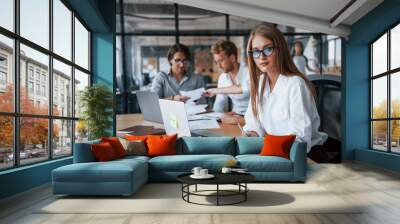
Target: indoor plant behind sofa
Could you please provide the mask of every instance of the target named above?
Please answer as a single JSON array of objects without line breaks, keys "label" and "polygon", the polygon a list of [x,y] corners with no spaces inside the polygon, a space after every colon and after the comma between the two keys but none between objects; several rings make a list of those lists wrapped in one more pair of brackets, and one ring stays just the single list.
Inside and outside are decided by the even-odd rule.
[{"label": "indoor plant behind sofa", "polygon": [[96,162],[89,146],[96,142],[76,143],[74,154],[74,164],[58,168],[53,171],[53,194],[88,195],[129,195],[134,193],[144,184],[148,181],[175,181],[176,176],[190,171],[194,166],[201,166],[215,172],[226,164],[228,160],[236,159],[241,167],[246,168],[256,177],[256,181],[266,182],[271,181],[304,182],[306,178],[306,150],[305,143],[293,143],[289,159],[262,156],[258,155],[262,146],[263,138],[241,137],[237,138],[225,137],[186,137],[178,139],[177,146],[177,155],[167,156],[159,156],[151,158],[144,156],[131,156],[107,162]]}]

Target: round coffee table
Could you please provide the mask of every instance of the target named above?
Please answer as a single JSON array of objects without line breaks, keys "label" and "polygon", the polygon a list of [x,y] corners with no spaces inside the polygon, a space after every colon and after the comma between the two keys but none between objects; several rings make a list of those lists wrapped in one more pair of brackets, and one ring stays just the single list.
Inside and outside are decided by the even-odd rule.
[{"label": "round coffee table", "polygon": [[[215,177],[211,179],[194,179],[190,177],[191,173],[187,174],[178,175],[177,180],[182,183],[182,199],[189,203],[203,205],[217,205],[217,206],[238,204],[247,201],[247,193],[249,190],[246,184],[255,180],[255,178],[253,175],[246,173],[231,173],[225,174],[219,173],[213,174]],[[209,204],[197,203],[190,200],[190,196],[216,197],[216,204]],[[221,203],[221,197],[231,197],[234,196],[240,196],[239,200],[229,203]],[[198,190],[196,185],[216,185],[216,190]],[[220,189],[220,185],[234,185],[238,186],[237,190],[228,190]],[[190,191],[190,186],[195,185],[195,191]],[[204,193],[215,192],[215,194],[206,194]]]}]

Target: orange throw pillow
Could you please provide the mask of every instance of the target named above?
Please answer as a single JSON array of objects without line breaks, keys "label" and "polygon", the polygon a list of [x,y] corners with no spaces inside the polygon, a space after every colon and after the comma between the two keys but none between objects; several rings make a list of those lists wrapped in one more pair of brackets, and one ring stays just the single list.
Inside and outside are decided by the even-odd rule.
[{"label": "orange throw pillow", "polygon": [[290,149],[296,137],[295,135],[276,136],[267,134],[264,138],[263,147],[260,153],[260,155],[265,156],[278,156],[283,157],[287,159],[290,159]]},{"label": "orange throw pillow", "polygon": [[149,135],[147,138],[148,156],[152,157],[164,155],[175,155],[176,153],[176,146],[177,134],[173,135],[169,135],[171,136],[165,135]]},{"label": "orange throw pillow", "polygon": [[117,155],[116,157],[115,152],[111,144],[107,142],[103,142],[98,144],[93,144],[91,145],[91,149],[97,161],[103,162],[104,161],[109,161],[117,158]]},{"label": "orange throw pillow", "polygon": [[132,141],[142,140],[140,141],[146,142],[146,141],[148,137],[147,135],[143,136],[127,135],[126,134],[124,138],[127,140]]},{"label": "orange throw pillow", "polygon": [[122,145],[118,138],[114,137],[103,137],[101,140],[101,142],[108,142],[112,147],[114,151],[117,158],[125,157],[126,155],[126,151]]}]

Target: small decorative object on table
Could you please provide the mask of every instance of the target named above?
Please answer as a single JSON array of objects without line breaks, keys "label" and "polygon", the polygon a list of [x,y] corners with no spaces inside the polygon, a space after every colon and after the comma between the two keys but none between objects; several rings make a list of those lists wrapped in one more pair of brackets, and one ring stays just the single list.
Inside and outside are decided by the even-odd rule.
[{"label": "small decorative object on table", "polygon": [[233,159],[229,159],[224,166],[223,168],[222,166],[221,172],[224,173],[230,173],[236,169],[234,168],[240,168],[237,163],[237,161]]}]

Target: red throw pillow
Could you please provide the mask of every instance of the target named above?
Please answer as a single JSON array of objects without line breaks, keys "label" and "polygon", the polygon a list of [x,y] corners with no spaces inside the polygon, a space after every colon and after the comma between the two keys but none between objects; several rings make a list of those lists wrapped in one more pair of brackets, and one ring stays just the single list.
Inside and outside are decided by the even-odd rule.
[{"label": "red throw pillow", "polygon": [[260,155],[265,156],[278,156],[283,157],[287,159],[290,159],[290,149],[296,137],[295,135],[276,136],[268,134],[264,137],[263,147],[260,153]]},{"label": "red throw pillow", "polygon": [[111,144],[107,142],[103,142],[98,144],[93,144],[91,145],[91,149],[97,161],[101,161],[99,162],[105,161],[109,161],[117,158],[117,155],[116,157],[115,152]]},{"label": "red throw pillow", "polygon": [[114,151],[117,158],[125,157],[126,155],[126,151],[120,142],[118,138],[114,137],[103,137],[101,140],[101,142],[106,142],[110,143]]},{"label": "red throw pillow", "polygon": [[169,136],[167,135],[149,135],[147,138],[148,156],[155,157],[153,156],[170,155],[175,155],[176,153],[176,146],[177,134]]}]

